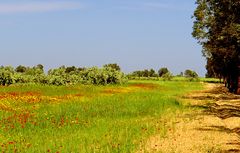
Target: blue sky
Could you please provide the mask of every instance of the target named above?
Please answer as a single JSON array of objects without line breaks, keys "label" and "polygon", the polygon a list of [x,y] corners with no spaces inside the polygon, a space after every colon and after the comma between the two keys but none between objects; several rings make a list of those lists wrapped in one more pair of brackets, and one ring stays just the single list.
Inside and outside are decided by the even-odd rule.
[{"label": "blue sky", "polygon": [[192,21],[191,17],[195,7],[195,0],[94,0],[10,0],[6,1],[0,0],[0,65],[9,65],[16,66],[21,64],[31,66],[41,63],[47,69],[63,65],[88,66],[99,66],[109,63],[118,63],[122,68],[124,72],[130,72],[136,70],[152,68],[157,70],[161,67],[168,67],[175,75],[186,69],[193,69],[203,76],[205,73],[205,61],[201,53],[201,48],[191,36],[192,26]]}]

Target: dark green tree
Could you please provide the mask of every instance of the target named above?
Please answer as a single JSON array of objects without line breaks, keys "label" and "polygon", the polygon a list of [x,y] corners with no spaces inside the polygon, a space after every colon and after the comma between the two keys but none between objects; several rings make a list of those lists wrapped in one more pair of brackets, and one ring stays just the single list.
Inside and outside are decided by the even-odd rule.
[{"label": "dark green tree", "polygon": [[77,68],[77,71],[81,72],[82,71],[86,70],[86,68],[84,67],[81,67]]},{"label": "dark green tree", "polygon": [[0,85],[6,86],[4,85],[10,85],[14,83],[15,82],[14,77],[14,68],[10,66],[6,66],[6,67],[1,66],[0,69]]},{"label": "dark green tree", "polygon": [[164,67],[162,68],[160,68],[158,72],[159,77],[162,77],[163,75],[168,73],[169,72],[168,68]]},{"label": "dark green tree", "polygon": [[149,77],[156,77],[157,75],[154,69],[150,69],[148,73],[149,73]]},{"label": "dark green tree", "polygon": [[201,44],[203,49],[203,54],[208,61],[206,66],[208,70],[210,75],[213,74],[217,76],[226,80],[228,88],[233,92],[236,92],[238,87],[237,83],[239,74],[238,69],[238,65],[240,65],[240,11],[240,4],[239,0],[196,0],[197,7],[193,17],[195,18],[192,35],[198,40],[199,44]]},{"label": "dark green tree", "polygon": [[111,64],[106,64],[102,67],[110,67],[115,70],[120,71],[121,71],[121,70],[120,66],[116,63],[109,63]]},{"label": "dark green tree", "polygon": [[39,65],[35,66],[35,68],[39,69],[43,71],[44,71],[44,66],[41,64],[37,64]]},{"label": "dark green tree", "polygon": [[185,69],[184,76],[186,77],[190,77],[197,78],[198,76],[198,75],[195,71],[187,69],[186,71]]},{"label": "dark green tree", "polygon": [[144,71],[143,69],[142,75],[143,73],[143,77],[149,77],[149,72],[146,68]]},{"label": "dark green tree", "polygon": [[78,69],[74,66],[70,66],[72,67],[66,67],[66,68],[65,72],[68,73],[76,71]]},{"label": "dark green tree", "polygon": [[20,65],[16,67],[15,71],[19,73],[25,73],[27,69],[25,66]]}]

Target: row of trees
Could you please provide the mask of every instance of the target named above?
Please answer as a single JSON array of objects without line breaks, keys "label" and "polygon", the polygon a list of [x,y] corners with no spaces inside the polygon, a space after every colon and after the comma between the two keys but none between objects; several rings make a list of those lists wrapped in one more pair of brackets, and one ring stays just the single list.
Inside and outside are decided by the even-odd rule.
[{"label": "row of trees", "polygon": [[239,0],[196,0],[197,7],[193,16],[195,20],[194,23],[192,36],[196,38],[203,49],[203,56],[205,56],[207,60],[207,66],[206,66],[208,73],[206,74],[210,77],[214,77],[223,78],[229,90],[236,93],[239,87],[238,82],[238,78],[240,75],[240,38],[240,4]]},{"label": "row of trees", "polygon": [[[135,71],[131,73],[126,76],[121,72],[121,68],[116,64],[107,64],[100,68],[96,67],[86,68],[72,66],[68,67],[62,66],[58,68],[54,69],[50,69],[46,74],[44,71],[44,66],[40,64],[33,67],[28,67],[20,65],[15,68],[8,66],[0,66],[0,85],[8,85],[16,83],[36,83],[54,85],[79,84],[77,83],[88,84],[95,84],[99,85],[114,84],[120,84],[126,82],[127,78],[132,79],[137,79],[142,77],[155,78],[161,77],[165,80],[171,80],[173,77],[172,73],[165,67],[162,68],[157,72],[153,69],[139,71]],[[191,80],[199,78],[198,77],[197,73],[191,70],[186,70],[185,73],[181,72],[178,76],[185,76]]]},{"label": "row of trees", "polygon": [[151,69],[147,70],[149,69],[135,71],[130,74],[130,76],[141,77],[161,77],[166,74],[171,72],[167,69],[169,68],[164,67],[162,68],[160,68],[157,73],[154,69]]},{"label": "row of trees", "polygon": [[0,67],[0,85],[9,85],[15,83],[35,83],[55,85],[78,84],[76,83],[91,84],[103,85],[110,84],[120,84],[125,82],[126,81],[126,77],[125,76],[121,71],[120,67],[116,64],[111,64],[105,65],[101,68],[96,67],[86,68],[79,68],[74,66],[68,67],[62,66],[58,68],[54,69],[50,69],[47,74],[44,73],[44,69],[43,65],[39,64],[39,65],[32,67],[26,67],[21,65],[15,68],[8,66],[5,67],[3,66]]},{"label": "row of trees", "polygon": [[[169,68],[164,67],[162,68],[160,68],[157,72],[153,69],[149,69],[148,71],[148,69],[136,71],[133,72],[128,75],[129,78],[133,78],[150,77],[160,77],[166,80],[171,80],[173,78],[173,74],[167,69]],[[182,72],[178,75],[176,76],[184,77],[184,76],[190,79],[191,80],[196,79],[198,78],[198,74],[195,71],[187,69],[184,73]]]}]

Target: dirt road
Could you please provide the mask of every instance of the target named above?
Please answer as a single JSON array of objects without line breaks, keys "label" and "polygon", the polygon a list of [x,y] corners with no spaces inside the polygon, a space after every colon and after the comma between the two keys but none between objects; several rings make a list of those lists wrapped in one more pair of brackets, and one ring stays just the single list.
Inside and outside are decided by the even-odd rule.
[{"label": "dirt road", "polygon": [[228,152],[240,152],[240,96],[235,95],[228,93],[226,89],[220,84],[205,84],[206,89],[202,91],[198,92],[191,93],[180,98],[179,100],[189,107],[189,110],[182,112],[177,113],[176,117],[167,123],[170,125],[166,137],[162,137],[158,135],[153,136],[147,140],[142,147],[140,152],[158,152],[169,153],[173,152],[180,153],[194,153],[219,152],[223,153]]}]

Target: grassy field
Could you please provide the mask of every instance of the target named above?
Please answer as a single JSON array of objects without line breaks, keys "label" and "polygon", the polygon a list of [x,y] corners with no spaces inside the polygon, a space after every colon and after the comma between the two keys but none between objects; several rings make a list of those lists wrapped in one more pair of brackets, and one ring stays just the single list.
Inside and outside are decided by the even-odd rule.
[{"label": "grassy field", "polygon": [[153,135],[157,133],[164,137],[168,131],[165,123],[161,122],[161,118],[168,116],[174,116],[176,111],[183,111],[187,108],[180,103],[178,97],[194,90],[199,90],[203,88],[203,84],[199,82],[173,81],[130,81],[127,85],[105,86],[93,86],[85,85],[63,86],[59,87],[53,86],[27,85],[14,85],[7,87],[0,87],[0,152],[37,152],[41,153],[46,152],[100,152],[104,153],[125,152],[136,152],[139,148],[140,144]]},{"label": "grassy field", "polygon": [[[214,83],[219,83],[220,81],[219,79],[215,78],[206,78],[201,77],[191,80],[194,82],[199,82]],[[164,81],[164,78],[160,77],[138,77],[134,78],[129,78],[132,80],[145,80],[160,81]],[[183,82],[190,81],[190,78],[182,77],[180,77],[176,76],[172,78],[171,81],[179,81]]]}]

